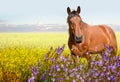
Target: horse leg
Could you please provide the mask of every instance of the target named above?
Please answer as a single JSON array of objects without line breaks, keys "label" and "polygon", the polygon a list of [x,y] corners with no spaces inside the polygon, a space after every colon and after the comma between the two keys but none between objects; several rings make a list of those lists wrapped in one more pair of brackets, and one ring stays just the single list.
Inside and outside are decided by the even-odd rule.
[{"label": "horse leg", "polygon": [[82,56],[82,51],[81,53],[79,49],[77,49],[79,48],[74,45],[72,45],[71,52],[78,56]]}]

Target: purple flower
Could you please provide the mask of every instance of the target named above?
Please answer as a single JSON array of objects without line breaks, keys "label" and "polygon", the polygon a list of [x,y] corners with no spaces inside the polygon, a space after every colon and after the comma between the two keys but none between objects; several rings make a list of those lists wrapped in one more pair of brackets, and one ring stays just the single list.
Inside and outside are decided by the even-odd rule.
[{"label": "purple flower", "polygon": [[90,79],[89,77],[88,82],[92,82],[91,77]]},{"label": "purple flower", "polygon": [[59,81],[62,81],[62,78],[58,78]]},{"label": "purple flower", "polygon": [[118,71],[117,76],[120,77],[120,72],[119,73]]},{"label": "purple flower", "polygon": [[109,77],[106,79],[111,80],[111,78]]},{"label": "purple flower", "polygon": [[101,66],[103,66],[103,61],[99,61],[98,65]]},{"label": "purple flower", "polygon": [[73,82],[76,82],[75,78],[74,80],[73,78]]},{"label": "purple flower", "polygon": [[116,66],[114,65],[112,66],[111,67],[112,72],[116,72]]},{"label": "purple flower", "polygon": [[118,58],[118,67],[120,67],[120,58]]},{"label": "purple flower", "polygon": [[73,71],[77,71],[79,70],[75,67],[74,69],[73,67]]},{"label": "purple flower", "polygon": [[73,77],[74,75],[74,73],[72,73],[71,72],[70,77]]},{"label": "purple flower", "polygon": [[107,69],[107,67],[103,66],[103,71],[106,71]]},{"label": "purple flower", "polygon": [[42,80],[46,80],[46,77],[44,72],[42,75]]},{"label": "purple flower", "polygon": [[37,76],[36,75],[39,73],[39,69],[38,71],[37,68],[34,66],[31,67],[31,68],[33,75]]},{"label": "purple flower", "polygon": [[59,58],[64,62],[66,62],[68,60],[60,55]]},{"label": "purple flower", "polygon": [[96,72],[95,72],[94,74],[94,78],[95,78],[100,74]]},{"label": "purple flower", "polygon": [[105,47],[108,53],[112,52],[112,48],[110,46],[106,45],[105,46]]},{"label": "purple flower", "polygon": [[56,51],[56,52],[59,56],[62,52],[65,46],[64,44],[63,46],[58,48]]},{"label": "purple flower", "polygon": [[63,68],[63,69],[66,73],[68,70],[67,68]]},{"label": "purple flower", "polygon": [[111,81],[112,81],[116,78],[113,76],[110,77]]},{"label": "purple flower", "polygon": [[84,80],[87,76],[87,74],[84,74],[83,76]]},{"label": "purple flower", "polygon": [[108,59],[108,55],[105,51],[104,54],[104,61],[108,61],[109,57]]},{"label": "purple flower", "polygon": [[54,69],[57,70],[59,66],[58,65],[54,65]]},{"label": "purple flower", "polygon": [[102,72],[100,75],[100,76],[105,77],[106,76],[105,73]]},{"label": "purple flower", "polygon": [[79,80],[80,75],[81,74],[77,74],[76,76]]},{"label": "purple flower", "polygon": [[118,62],[120,63],[120,58],[118,58]]},{"label": "purple flower", "polygon": [[52,58],[52,61],[55,62],[57,61],[56,58]]},{"label": "purple flower", "polygon": [[28,82],[34,82],[35,76],[32,76],[32,77],[28,79]]}]

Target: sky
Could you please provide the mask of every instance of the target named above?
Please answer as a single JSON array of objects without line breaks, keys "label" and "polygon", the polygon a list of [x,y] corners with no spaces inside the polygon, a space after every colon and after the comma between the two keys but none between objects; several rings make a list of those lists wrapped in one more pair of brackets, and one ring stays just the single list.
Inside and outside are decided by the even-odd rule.
[{"label": "sky", "polygon": [[86,22],[90,24],[120,24],[120,0],[0,0],[0,22],[12,24],[65,24],[67,23],[67,19],[66,21],[68,15],[67,13],[67,9],[68,5],[73,11],[74,9],[76,10],[79,5],[81,7],[81,11],[80,15],[84,22]]}]

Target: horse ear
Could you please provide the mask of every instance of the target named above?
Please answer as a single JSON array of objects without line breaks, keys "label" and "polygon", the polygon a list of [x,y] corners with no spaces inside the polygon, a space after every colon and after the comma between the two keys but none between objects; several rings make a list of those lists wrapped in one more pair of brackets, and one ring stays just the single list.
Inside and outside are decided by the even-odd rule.
[{"label": "horse ear", "polygon": [[78,15],[81,11],[81,10],[80,6],[78,6],[77,11]]},{"label": "horse ear", "polygon": [[71,10],[68,6],[67,11],[68,15],[70,15],[71,11]]}]

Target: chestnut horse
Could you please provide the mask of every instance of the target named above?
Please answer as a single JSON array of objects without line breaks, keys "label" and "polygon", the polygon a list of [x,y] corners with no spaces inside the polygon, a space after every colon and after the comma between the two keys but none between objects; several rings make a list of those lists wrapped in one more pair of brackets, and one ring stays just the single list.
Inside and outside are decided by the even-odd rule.
[{"label": "chestnut horse", "polygon": [[79,14],[81,11],[81,9],[79,5],[76,11],[75,10],[71,11],[71,10],[68,6],[67,10],[68,16],[67,20],[69,27],[69,36],[68,45],[72,55],[85,56],[87,58],[86,52],[87,53],[96,53],[101,52],[105,49],[105,45],[107,45],[111,47],[111,49],[112,47],[115,55],[117,51],[117,43],[116,39],[115,34],[111,28],[105,25],[97,25],[91,26],[93,25],[88,25],[87,23],[83,22]]}]

